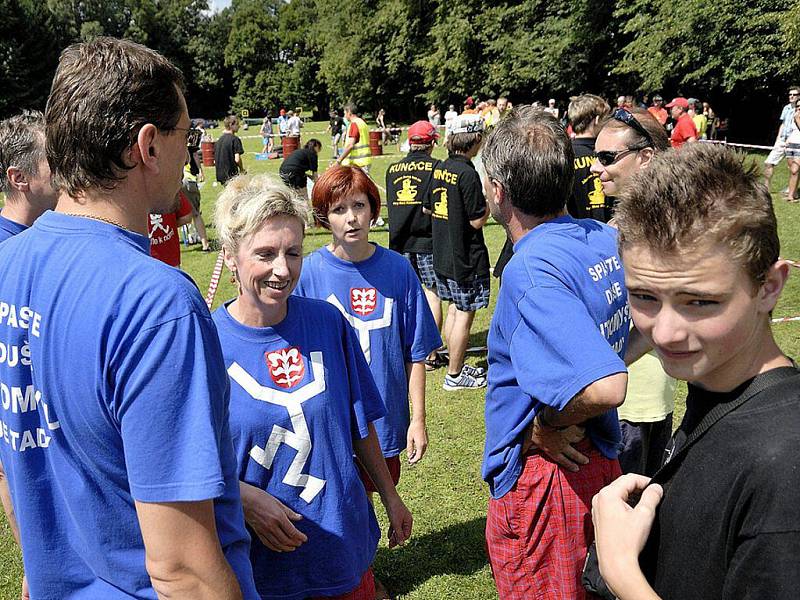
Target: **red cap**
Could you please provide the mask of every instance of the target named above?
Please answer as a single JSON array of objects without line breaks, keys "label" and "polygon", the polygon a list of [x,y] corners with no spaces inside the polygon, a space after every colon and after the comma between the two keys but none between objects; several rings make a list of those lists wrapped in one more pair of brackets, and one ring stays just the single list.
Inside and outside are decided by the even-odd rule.
[{"label": "red cap", "polygon": [[419,120],[409,127],[408,134],[408,138],[410,142],[414,143],[427,144],[440,137],[435,128],[429,121]]},{"label": "red cap", "polygon": [[674,106],[678,106],[684,109],[688,109],[689,105],[688,100],[683,97],[675,97],[671,102],[666,105],[666,108],[670,108]]}]

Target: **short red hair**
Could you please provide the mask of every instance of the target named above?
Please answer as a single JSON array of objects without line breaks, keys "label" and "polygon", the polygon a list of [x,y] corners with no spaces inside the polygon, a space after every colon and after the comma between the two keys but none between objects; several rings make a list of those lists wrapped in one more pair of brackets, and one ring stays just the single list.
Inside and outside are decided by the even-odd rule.
[{"label": "short red hair", "polygon": [[348,166],[333,166],[327,170],[317,179],[312,192],[312,204],[314,211],[314,218],[317,225],[329,228],[327,217],[331,207],[342,199],[356,193],[363,193],[367,196],[370,208],[371,220],[373,221],[380,215],[381,203],[378,187],[361,168]]}]

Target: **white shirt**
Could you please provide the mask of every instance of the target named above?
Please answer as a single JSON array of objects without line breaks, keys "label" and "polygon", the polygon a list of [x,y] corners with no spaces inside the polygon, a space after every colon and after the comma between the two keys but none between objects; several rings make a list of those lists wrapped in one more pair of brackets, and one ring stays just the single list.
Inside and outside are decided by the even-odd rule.
[{"label": "white shirt", "polygon": [[302,126],[301,120],[296,114],[288,119],[286,128],[286,132],[287,136],[294,137],[300,137],[300,129]]}]

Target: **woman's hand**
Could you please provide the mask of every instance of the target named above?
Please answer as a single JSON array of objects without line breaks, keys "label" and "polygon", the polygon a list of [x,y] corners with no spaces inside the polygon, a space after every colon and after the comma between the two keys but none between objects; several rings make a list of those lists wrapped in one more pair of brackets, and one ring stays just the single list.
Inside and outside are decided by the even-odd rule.
[{"label": "woman's hand", "polygon": [[278,500],[266,492],[248,484],[240,482],[245,520],[255,532],[266,547],[277,552],[291,552],[308,540],[307,536],[297,529],[293,523],[301,520],[303,516],[293,511]]},{"label": "woman's hand", "polygon": [[392,499],[384,504],[390,524],[388,534],[389,544],[389,548],[401,545],[411,536],[413,524],[413,519],[412,515],[399,496],[395,493]]}]

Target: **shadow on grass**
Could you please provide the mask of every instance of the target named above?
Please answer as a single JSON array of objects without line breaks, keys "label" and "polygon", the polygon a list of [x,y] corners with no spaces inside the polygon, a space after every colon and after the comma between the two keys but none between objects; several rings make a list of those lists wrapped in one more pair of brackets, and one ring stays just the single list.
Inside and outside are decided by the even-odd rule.
[{"label": "shadow on grass", "polygon": [[485,516],[449,526],[441,530],[412,538],[403,548],[396,550],[389,550],[385,547],[380,548],[375,563],[376,574],[394,595],[407,594],[431,578],[442,575],[471,575],[484,568],[488,562],[485,550],[484,534],[486,522]]}]

